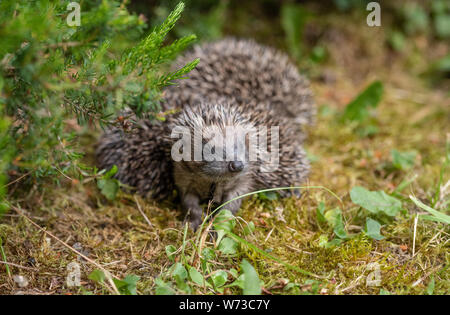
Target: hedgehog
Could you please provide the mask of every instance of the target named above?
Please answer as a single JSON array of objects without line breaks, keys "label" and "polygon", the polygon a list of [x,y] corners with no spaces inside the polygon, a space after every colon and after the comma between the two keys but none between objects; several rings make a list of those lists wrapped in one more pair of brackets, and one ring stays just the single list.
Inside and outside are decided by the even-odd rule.
[{"label": "hedgehog", "polygon": [[[202,204],[211,201],[215,204],[222,204],[238,196],[263,188],[284,187],[300,184],[306,180],[309,170],[309,163],[296,133],[287,120],[264,106],[252,105],[253,111],[246,111],[244,106],[236,103],[235,99],[228,100],[223,98],[214,103],[206,102],[186,106],[179,112],[169,117],[166,121],[154,123],[144,120],[134,127],[132,132],[125,134],[118,128],[110,130],[104,134],[97,149],[97,157],[101,168],[110,168],[116,164],[118,168],[117,179],[130,186],[135,187],[140,194],[155,199],[165,198],[177,189],[182,206],[190,220],[192,226],[195,230],[202,221]],[[241,198],[227,204],[226,208],[235,214],[241,205]],[[202,154],[198,159],[195,155],[196,150]]]},{"label": "hedgehog", "polygon": [[[176,137],[177,142],[172,142],[173,174],[175,185],[179,192],[183,208],[188,212],[192,224],[195,229],[202,221],[202,203],[210,201],[217,205],[227,202],[226,208],[235,214],[241,206],[242,199],[231,200],[237,197],[259,189],[278,187],[287,187],[302,183],[306,180],[309,170],[309,164],[303,149],[294,130],[284,118],[277,117],[274,111],[269,111],[263,106],[254,105],[252,111],[244,111],[245,106],[237,104],[234,99],[226,101],[222,99],[216,103],[203,102],[195,106],[187,106],[171,123],[171,129],[180,128],[179,132],[186,141],[182,141]],[[174,145],[178,142],[183,144],[187,142],[191,144],[186,158],[177,157],[179,146]],[[195,159],[193,152],[197,149],[202,155]]]},{"label": "hedgehog", "polygon": [[177,59],[174,64],[174,69],[178,69],[195,58],[200,58],[200,63],[188,75],[187,79],[178,80],[176,85],[166,88],[163,106],[165,110],[173,108],[181,108],[187,104],[210,101],[214,102],[222,97],[235,99],[237,103],[249,105],[253,104],[264,105],[290,120],[301,132],[298,136],[304,139],[305,126],[313,123],[315,115],[315,109],[313,97],[308,80],[298,72],[297,67],[290,61],[288,56],[272,48],[259,44],[252,40],[228,38],[218,41],[195,46],[191,51]]},{"label": "hedgehog", "polygon": [[[309,164],[302,146],[304,138],[303,127],[313,121],[314,109],[311,92],[306,81],[284,55],[270,48],[256,44],[252,41],[226,39],[219,42],[197,46],[185,56],[178,59],[176,64],[182,64],[194,57],[201,57],[199,65],[190,74],[188,79],[178,81],[179,85],[166,88],[164,94],[163,110],[177,109],[174,114],[168,115],[165,121],[151,122],[147,120],[139,121],[128,134],[117,128],[110,129],[101,137],[97,150],[98,165],[102,168],[111,168],[114,164],[119,168],[115,176],[123,183],[136,188],[137,192],[147,197],[159,200],[164,199],[176,190],[182,206],[190,220],[192,226],[195,230],[202,221],[202,204],[206,202],[221,204],[251,191],[267,188],[292,186],[303,183],[307,178],[309,171]],[[241,198],[227,203],[226,208],[234,213],[241,207]]]}]

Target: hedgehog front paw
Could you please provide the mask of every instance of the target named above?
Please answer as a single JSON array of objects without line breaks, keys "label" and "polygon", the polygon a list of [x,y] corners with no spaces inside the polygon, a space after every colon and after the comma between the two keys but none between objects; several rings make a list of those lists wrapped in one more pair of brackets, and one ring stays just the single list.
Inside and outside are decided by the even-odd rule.
[{"label": "hedgehog front paw", "polygon": [[202,210],[199,206],[199,208],[189,208],[187,211],[185,221],[189,222],[190,227],[195,231],[196,231],[203,221],[202,214]]},{"label": "hedgehog front paw", "polygon": [[197,217],[192,217],[191,215],[189,222],[190,220],[190,227],[195,231],[197,231],[198,227],[202,224],[203,220],[202,220],[201,216]]},{"label": "hedgehog front paw", "polygon": [[191,226],[193,230],[197,230],[198,226],[202,223],[202,209],[199,204],[199,198],[195,195],[191,193],[187,193],[182,200],[183,206],[187,213],[186,217],[189,218],[190,226]]},{"label": "hedgehog front paw", "polygon": [[188,209],[185,214],[185,216],[183,221],[183,225],[184,227],[187,222],[193,231],[197,231],[198,227],[202,224],[203,220],[202,217],[201,213],[202,215],[201,209],[199,215],[196,214],[199,212],[195,211],[192,211],[192,209]]}]

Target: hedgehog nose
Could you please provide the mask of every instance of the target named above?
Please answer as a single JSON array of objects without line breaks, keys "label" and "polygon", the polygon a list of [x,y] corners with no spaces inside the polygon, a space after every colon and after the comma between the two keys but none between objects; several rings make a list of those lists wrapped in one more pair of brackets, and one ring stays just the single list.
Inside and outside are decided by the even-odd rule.
[{"label": "hedgehog nose", "polygon": [[244,166],[243,162],[239,161],[233,161],[229,163],[229,170],[232,172],[239,172],[243,170]]}]

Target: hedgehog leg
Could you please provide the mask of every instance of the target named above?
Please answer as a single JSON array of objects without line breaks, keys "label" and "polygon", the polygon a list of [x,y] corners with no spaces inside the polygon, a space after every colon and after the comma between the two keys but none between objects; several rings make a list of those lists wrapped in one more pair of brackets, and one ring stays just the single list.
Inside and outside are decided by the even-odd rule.
[{"label": "hedgehog leg", "polygon": [[198,196],[189,192],[182,197],[182,204],[184,208],[187,212],[187,218],[188,216],[190,221],[191,227],[195,230],[197,230],[198,226],[202,223],[202,209],[200,205],[200,201]]}]

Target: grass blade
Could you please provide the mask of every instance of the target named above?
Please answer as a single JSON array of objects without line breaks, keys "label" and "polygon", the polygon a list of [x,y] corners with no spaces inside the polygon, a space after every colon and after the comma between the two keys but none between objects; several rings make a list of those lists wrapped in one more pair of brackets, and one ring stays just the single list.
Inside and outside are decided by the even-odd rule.
[{"label": "grass blade", "polygon": [[[450,224],[450,216],[447,215],[432,208],[427,205],[424,204],[419,200],[413,196],[409,195],[410,199],[420,208],[428,212],[433,216],[435,222],[436,221],[444,223],[449,224]],[[430,219],[430,217],[426,215],[426,218]]]}]

